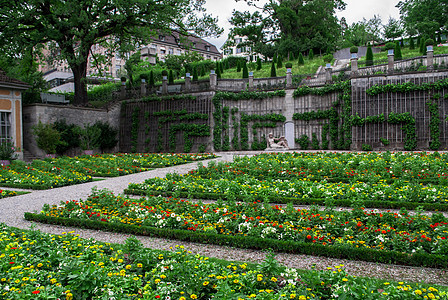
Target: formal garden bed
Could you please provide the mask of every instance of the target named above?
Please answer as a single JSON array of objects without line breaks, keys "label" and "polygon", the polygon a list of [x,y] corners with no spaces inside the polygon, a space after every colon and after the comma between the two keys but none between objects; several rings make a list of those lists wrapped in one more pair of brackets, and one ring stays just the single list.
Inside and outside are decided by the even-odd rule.
[{"label": "formal garden bed", "polygon": [[3,272],[0,276],[0,296],[5,299],[141,299],[209,299],[213,297],[217,299],[305,299],[353,298],[358,299],[445,299],[447,294],[446,287],[398,282],[387,282],[373,279],[359,278],[347,275],[342,266],[332,266],[325,270],[304,271],[286,268],[277,263],[273,255],[269,253],[263,263],[257,265],[211,259],[197,255],[193,256],[182,246],[173,247],[171,251],[145,249],[136,238],[129,238],[123,246],[83,239],[74,234],[51,235],[32,230],[22,230],[0,225],[0,268]]},{"label": "formal garden bed", "polygon": [[235,158],[234,163],[211,163],[207,167],[201,166],[185,175],[169,174],[164,178],[150,178],[139,184],[130,184],[125,193],[141,195],[158,195],[192,197],[199,199],[213,199],[236,200],[251,202],[260,200],[281,203],[310,204],[348,206],[359,206],[375,208],[401,208],[414,209],[421,207],[427,210],[448,211],[447,163],[448,155],[435,153],[385,153],[293,153],[263,154],[250,157]]},{"label": "formal garden bed", "polygon": [[136,199],[114,194],[107,190],[98,190],[94,189],[88,199],[63,202],[58,206],[45,206],[40,214],[25,214],[26,219],[56,224],[163,237],[181,240],[232,246],[253,249],[273,249],[280,252],[295,253],[388,263],[443,268],[448,267],[448,219],[440,213],[429,216],[419,213],[411,215],[403,208],[399,213],[389,212],[379,212],[359,208],[348,211],[339,211],[328,208],[323,211],[316,208],[306,209],[296,209],[291,204],[285,207],[271,205],[267,202],[256,201],[248,203],[240,203],[232,201],[204,204],[181,199],[148,196]]},{"label": "formal garden bed", "polygon": [[76,157],[62,157],[53,159],[49,158],[42,160],[34,160],[30,165],[20,161],[14,161],[11,165],[0,167],[0,186],[9,187],[31,189],[46,189],[88,182],[92,181],[92,176],[103,177],[112,177],[125,175],[149,170],[153,168],[160,168],[217,157],[212,154],[131,154],[119,153],[117,154],[85,155]]}]

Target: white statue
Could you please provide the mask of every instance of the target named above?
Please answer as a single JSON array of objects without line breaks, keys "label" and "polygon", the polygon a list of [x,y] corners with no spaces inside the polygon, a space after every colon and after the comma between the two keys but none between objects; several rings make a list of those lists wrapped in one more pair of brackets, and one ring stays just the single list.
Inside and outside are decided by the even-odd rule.
[{"label": "white statue", "polygon": [[267,141],[269,149],[270,148],[282,148],[289,149],[289,147],[287,141],[284,136],[282,136],[278,138],[274,138],[273,133],[269,133],[268,136]]}]

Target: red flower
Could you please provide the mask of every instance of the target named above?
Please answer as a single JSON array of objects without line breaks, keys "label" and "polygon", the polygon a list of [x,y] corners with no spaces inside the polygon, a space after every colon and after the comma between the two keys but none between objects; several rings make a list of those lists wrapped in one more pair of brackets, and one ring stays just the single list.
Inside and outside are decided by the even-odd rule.
[{"label": "red flower", "polygon": [[160,299],[162,297],[160,295],[156,295],[155,297],[156,299]]},{"label": "red flower", "polygon": [[312,238],[311,235],[307,235],[306,237],[307,239],[311,239]]},{"label": "red flower", "polygon": [[33,290],[32,294],[39,294],[41,292],[38,290],[34,291]]}]

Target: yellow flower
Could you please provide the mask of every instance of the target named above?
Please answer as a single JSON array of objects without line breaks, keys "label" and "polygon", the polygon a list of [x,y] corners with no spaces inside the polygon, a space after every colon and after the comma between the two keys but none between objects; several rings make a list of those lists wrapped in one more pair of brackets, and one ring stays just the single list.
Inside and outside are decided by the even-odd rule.
[{"label": "yellow flower", "polygon": [[209,283],[210,282],[206,281],[203,283],[203,286],[207,286]]},{"label": "yellow flower", "polygon": [[276,277],[272,277],[271,280],[271,281],[276,282],[277,282],[277,278]]},{"label": "yellow flower", "polygon": [[126,265],[126,267],[124,267],[128,270],[131,269],[131,265]]},{"label": "yellow flower", "polygon": [[[296,298],[296,294],[290,294],[290,299],[295,299]],[[300,299],[300,298],[299,297],[299,299]]]},{"label": "yellow flower", "polygon": [[196,299],[199,297],[195,294],[193,294],[189,297],[192,299]]},{"label": "yellow flower", "polygon": [[185,300],[187,299],[183,296],[182,296],[178,299],[181,300]]},{"label": "yellow flower", "polygon": [[347,282],[349,280],[347,278],[343,278],[342,281]]}]

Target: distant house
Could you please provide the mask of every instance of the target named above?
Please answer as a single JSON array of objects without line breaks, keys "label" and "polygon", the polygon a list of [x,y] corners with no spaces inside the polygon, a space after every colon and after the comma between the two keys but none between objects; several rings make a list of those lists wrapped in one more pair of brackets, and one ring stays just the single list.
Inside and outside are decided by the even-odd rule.
[{"label": "distant house", "polygon": [[[23,144],[22,115],[22,93],[29,88],[29,85],[19,80],[8,77],[4,71],[0,69],[0,142],[11,141],[17,148],[21,149]],[[19,151],[19,157],[23,156],[22,150]]]}]

